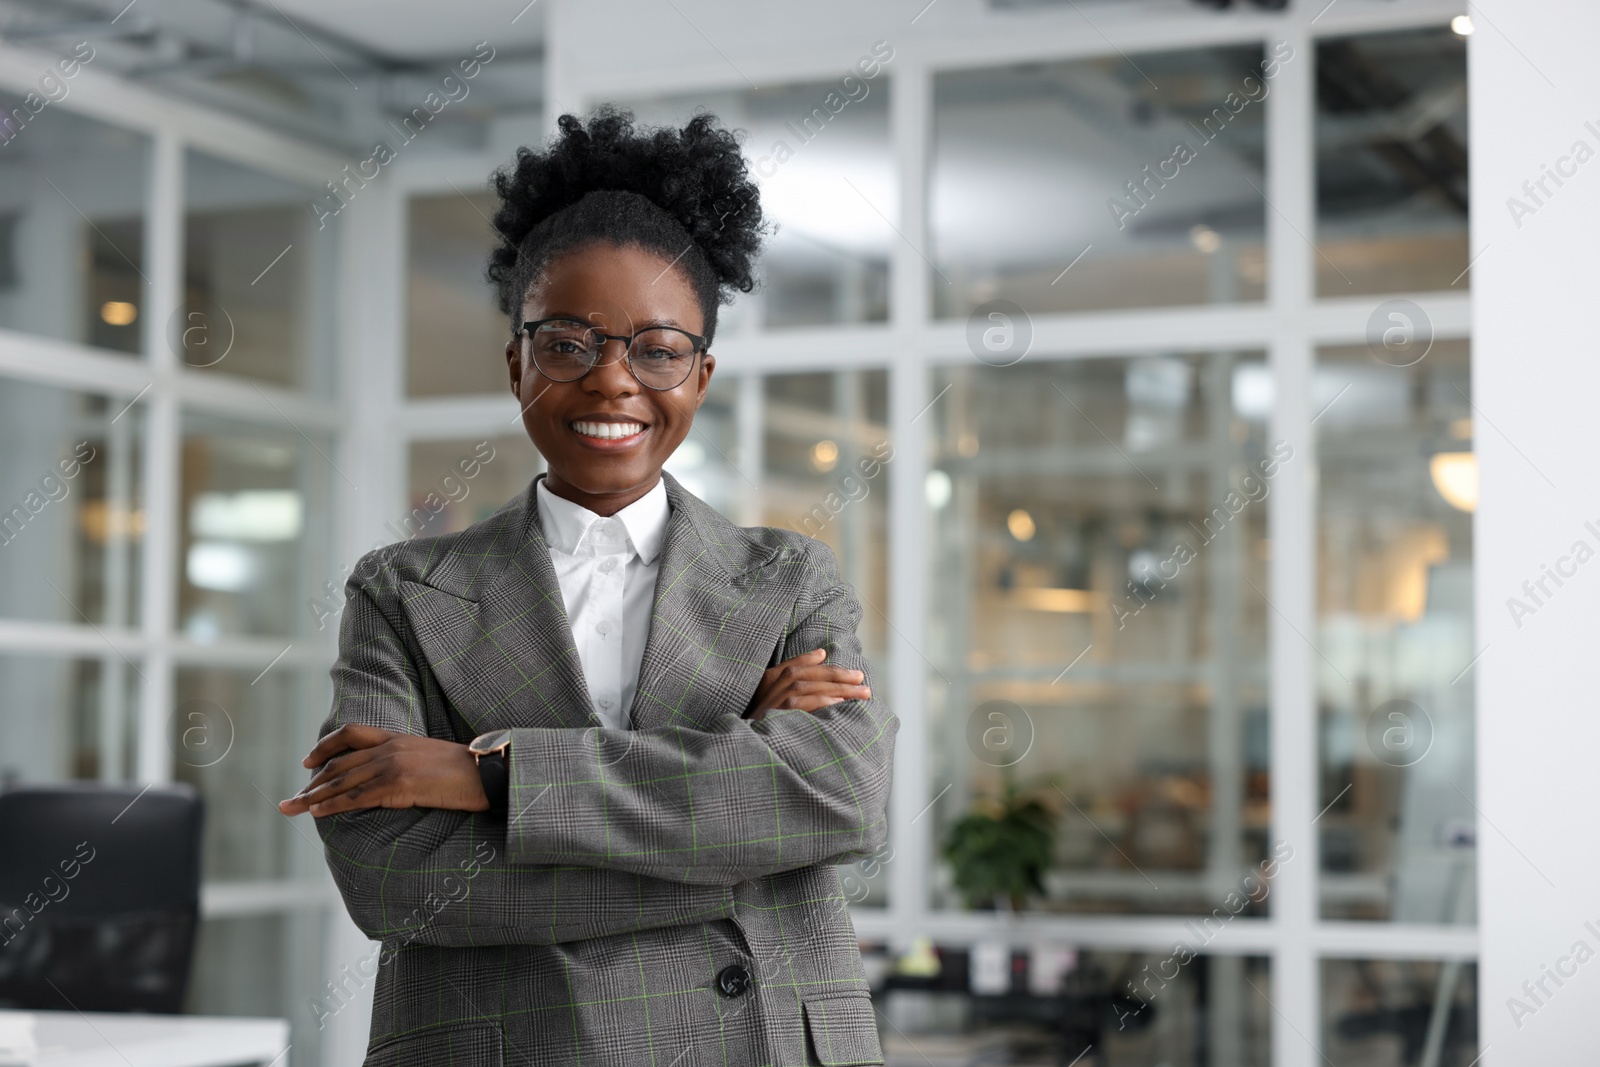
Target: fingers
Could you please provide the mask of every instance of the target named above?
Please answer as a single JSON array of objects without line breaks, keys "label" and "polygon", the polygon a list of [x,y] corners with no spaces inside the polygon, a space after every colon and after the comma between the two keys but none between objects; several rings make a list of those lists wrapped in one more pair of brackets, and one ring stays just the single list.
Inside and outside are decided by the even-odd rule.
[{"label": "fingers", "polygon": [[315,818],[342,811],[384,806],[396,789],[388,766],[383,761],[369,760],[356,766],[345,768],[343,773],[333,775],[318,785],[308,785],[301,793],[278,803],[280,813],[290,816],[310,812]]},{"label": "fingers", "polygon": [[[378,806],[377,791],[369,787],[384,775],[384,767],[374,762],[370,762],[339,775],[313,789],[308,789],[303,795],[308,810],[314,817],[329,813],[325,809],[331,801],[341,799],[352,802],[353,807],[365,807]],[[367,803],[353,804],[364,795],[368,797]]]},{"label": "fingers", "polygon": [[394,736],[393,732],[376,727],[360,724],[347,724],[334,730],[320,740],[303,761],[303,766],[310,768],[319,767],[330,758],[348,750],[374,747]]},{"label": "fingers", "polygon": [[827,649],[819,648],[787,660],[765,671],[748,715],[758,721],[770,710],[801,710],[811,712],[850,700],[869,700],[872,694],[864,671],[825,664]]},{"label": "fingers", "polygon": [[303,790],[302,794],[327,782],[333,778],[374,760],[383,750],[377,747],[346,751],[324,762]]},{"label": "fingers", "polygon": [[772,707],[783,709],[812,711],[838,703],[854,700],[870,700],[871,688],[864,685],[846,685],[823,682],[797,681],[780,694]]},{"label": "fingers", "polygon": [[351,784],[369,779],[383,766],[383,761],[377,758],[381,750],[370,749],[351,752],[327,761],[301,792],[300,796],[309,796],[313,794],[330,795],[329,786],[341,781]]},{"label": "fingers", "polygon": [[409,804],[391,803],[390,791],[385,783],[373,787],[352,789],[338,794],[307,809],[315,818],[319,818],[349,811],[391,807],[409,807]]},{"label": "fingers", "polygon": [[823,663],[826,657],[826,648],[818,648],[791,658],[777,665],[771,670],[781,670],[793,666],[811,666]]}]

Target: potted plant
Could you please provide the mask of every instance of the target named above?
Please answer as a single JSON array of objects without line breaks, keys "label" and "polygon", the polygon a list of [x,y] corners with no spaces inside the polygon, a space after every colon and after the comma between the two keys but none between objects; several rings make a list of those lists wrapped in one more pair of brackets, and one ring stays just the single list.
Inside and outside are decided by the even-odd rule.
[{"label": "potted plant", "polygon": [[1043,873],[1050,868],[1056,813],[1036,796],[1037,786],[1020,790],[1008,768],[1002,768],[1002,788],[999,797],[978,797],[972,808],[949,828],[942,854],[950,864],[954,883],[971,909],[991,904],[998,910],[1022,911],[1030,894],[1044,894]]}]

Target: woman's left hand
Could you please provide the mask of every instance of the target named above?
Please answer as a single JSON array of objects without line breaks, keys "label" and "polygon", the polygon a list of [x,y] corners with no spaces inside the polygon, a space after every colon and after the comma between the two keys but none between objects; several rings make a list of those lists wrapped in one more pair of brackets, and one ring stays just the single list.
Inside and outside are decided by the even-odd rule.
[{"label": "woman's left hand", "polygon": [[281,813],[291,816],[307,812],[319,817],[340,812],[372,808],[431,808],[466,811],[486,811],[490,807],[473,757],[465,744],[349,723],[324,736],[302,763],[308,768],[321,768],[301,793],[278,804]]}]

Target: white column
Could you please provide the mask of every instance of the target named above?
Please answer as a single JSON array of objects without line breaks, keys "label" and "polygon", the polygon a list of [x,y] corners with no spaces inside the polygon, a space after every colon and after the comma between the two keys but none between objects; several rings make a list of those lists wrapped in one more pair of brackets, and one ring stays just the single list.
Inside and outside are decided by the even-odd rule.
[{"label": "white column", "polygon": [[1276,878],[1269,906],[1282,934],[1272,960],[1272,1063],[1277,1067],[1309,1067],[1324,1062],[1320,1053],[1318,972],[1310,935],[1318,914],[1318,852],[1313,821],[1317,811],[1316,653],[1306,641],[1315,639],[1315,492],[1310,380],[1314,352],[1304,333],[1314,281],[1313,250],[1307,243],[1315,234],[1313,130],[1315,49],[1301,22],[1283,34],[1295,51],[1276,77],[1267,106],[1267,205],[1268,297],[1277,320],[1270,355],[1276,389],[1268,442],[1285,441],[1294,449],[1294,458],[1284,465],[1269,500],[1269,530],[1273,547],[1269,569],[1270,699],[1272,842],[1286,842],[1295,850]]},{"label": "white column", "polygon": [[[1600,74],[1592,52],[1600,34],[1600,8],[1587,0],[1527,0],[1470,7],[1477,25],[1469,44],[1472,164],[1471,185],[1474,440],[1481,471],[1481,503],[1475,518],[1477,641],[1486,649],[1476,665],[1481,959],[1479,977],[1480,1039],[1486,1065],[1573,1064],[1593,1061],[1600,965],[1592,960],[1553,982],[1544,968],[1572,970],[1578,941],[1600,952],[1600,849],[1600,794],[1598,790],[1600,659],[1593,650],[1600,627],[1600,505],[1600,421],[1594,416],[1600,383],[1594,328],[1596,250],[1600,244]],[[1570,572],[1557,580],[1545,579],[1545,566]]]},{"label": "white column", "polygon": [[[181,415],[174,390],[156,388],[148,396],[144,458],[144,538],[142,546],[141,628],[151,650],[143,663],[136,763],[137,778],[144,782],[163,782],[171,779],[173,756],[169,733],[174,690],[171,638],[176,621],[180,489]],[[182,300],[184,188],[183,144],[173,132],[163,130],[154,137],[146,225],[144,344],[148,363],[156,378],[172,378],[179,361],[168,343],[167,322]]]},{"label": "white column", "polygon": [[931,120],[932,86],[928,68],[907,52],[897,52],[890,85],[890,126],[899,193],[899,238],[892,246],[889,277],[891,326],[897,339],[890,350],[889,423],[894,456],[890,464],[888,534],[891,549],[889,598],[891,695],[901,726],[897,739],[891,814],[890,906],[898,930],[919,930],[928,907],[928,890],[934,857],[931,814],[922,813],[928,802],[928,744],[924,691],[929,682],[926,662],[925,589],[928,580],[924,510],[925,443],[931,415],[923,415],[929,399],[925,354],[912,348],[916,328],[927,319],[929,270],[922,257],[928,248],[925,205],[928,132]]},{"label": "white column", "polygon": [[[337,443],[339,469],[346,471],[357,488],[338,483],[337,504],[335,596],[342,606],[342,582],[358,559],[377,542],[394,540],[382,525],[403,514],[407,445],[399,433],[398,416],[405,386],[404,329],[397,311],[406,305],[406,197],[397,183],[377,183],[339,215],[337,232],[341,313],[338,326],[338,393],[345,422]],[[324,963],[327,980],[344,990],[338,1011],[328,1018],[322,1033],[322,1063],[330,1065],[361,1063],[369,1036],[374,984],[370,959],[377,948],[352,922],[329,882],[332,899]]]}]

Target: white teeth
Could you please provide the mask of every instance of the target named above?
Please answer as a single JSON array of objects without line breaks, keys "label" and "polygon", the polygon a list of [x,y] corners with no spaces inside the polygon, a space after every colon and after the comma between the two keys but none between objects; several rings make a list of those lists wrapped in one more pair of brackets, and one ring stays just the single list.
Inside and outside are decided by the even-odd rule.
[{"label": "white teeth", "polygon": [[605,439],[617,439],[631,436],[643,431],[645,425],[633,422],[623,423],[576,421],[571,425],[578,433],[588,436]]}]

